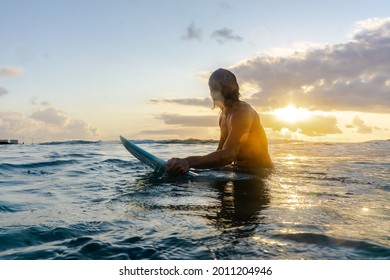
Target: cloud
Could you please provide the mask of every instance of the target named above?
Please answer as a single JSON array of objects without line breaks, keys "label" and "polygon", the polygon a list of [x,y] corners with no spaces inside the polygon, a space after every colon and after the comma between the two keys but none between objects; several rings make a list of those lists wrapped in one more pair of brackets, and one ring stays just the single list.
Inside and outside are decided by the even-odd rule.
[{"label": "cloud", "polygon": [[37,122],[25,115],[20,113],[14,112],[0,112],[0,129],[2,138],[16,138],[16,139],[20,137],[34,135],[34,131],[38,129]]},{"label": "cloud", "polygon": [[174,128],[159,130],[145,130],[138,132],[137,133],[138,138],[141,133],[144,138],[151,137],[178,139],[193,138],[195,134],[197,139],[211,139],[215,136],[206,128],[200,127],[193,128],[195,127],[188,128],[182,128],[184,127],[179,128]]},{"label": "cloud", "polygon": [[92,127],[90,124],[83,120],[69,120],[65,126],[63,127],[63,131],[61,132],[61,136],[66,139],[75,139],[94,137],[98,136],[98,134],[97,129]]},{"label": "cloud", "polygon": [[[336,117],[329,115],[311,115],[306,119],[294,122],[289,122],[281,119],[271,113],[261,114],[261,122],[265,128],[280,132],[286,129],[292,132],[298,133],[307,136],[322,136],[330,134],[341,134],[342,132],[338,126]],[[218,129],[218,116],[214,115],[208,115],[202,116],[174,114],[165,113],[160,115],[155,116],[156,119],[160,119],[167,125],[175,126],[174,131],[179,127],[188,129],[199,128],[213,128]],[[167,129],[160,132],[154,132],[158,135],[163,134],[170,134]],[[145,131],[142,133],[153,134],[152,131]]]},{"label": "cloud", "polygon": [[352,125],[348,126],[349,128],[353,127],[357,128],[357,133],[366,134],[371,134],[373,129],[372,127],[367,126],[363,120],[361,120],[358,116],[354,116],[356,117],[353,119]]},{"label": "cloud", "polygon": [[[282,131],[283,129],[287,129],[292,132],[296,132],[308,136],[323,136],[329,134],[341,134],[342,132],[338,126],[336,116],[328,116],[311,114],[308,118],[298,121],[292,123],[278,118],[275,114],[269,113],[264,113],[260,115],[262,124],[266,128],[275,131]],[[163,121],[167,125],[172,125],[182,127],[195,127],[218,128],[218,117],[215,115],[208,115],[204,116],[175,114],[163,113],[154,117]],[[160,100],[152,100],[156,103],[164,103],[164,102],[181,104],[185,105],[202,106],[207,105],[201,100],[207,100],[208,98],[204,99],[173,99],[158,101]],[[211,103],[207,103],[209,109]]]},{"label": "cloud", "polygon": [[43,101],[39,102],[39,98],[36,96],[34,96],[30,98],[30,103],[33,105],[40,105],[46,107],[51,106],[51,104],[47,101]]},{"label": "cloud", "polygon": [[275,131],[282,131],[283,129],[287,129],[292,132],[298,132],[301,134],[308,136],[322,136],[330,134],[341,134],[342,132],[337,125],[337,121],[336,117],[332,116],[313,115],[303,120],[297,121],[292,123],[282,120],[278,118],[273,114],[261,114],[261,121],[264,127],[269,128]]},{"label": "cloud", "polygon": [[4,88],[0,86],[0,96],[6,95],[8,92],[9,91]]},{"label": "cloud", "polygon": [[186,29],[185,34],[181,37],[183,41],[184,40],[201,40],[202,35],[202,31],[201,29],[196,27],[194,22],[192,22]]},{"label": "cloud", "polygon": [[196,98],[191,98],[189,99],[164,99],[160,100],[156,99],[150,99],[149,102],[153,104],[161,104],[165,103],[176,104],[194,106],[199,106],[203,107],[212,108],[213,104],[211,98],[202,98],[204,99]]},{"label": "cloud", "polygon": [[381,38],[385,38],[390,36],[389,31],[388,29],[384,28],[381,27],[389,24],[389,18],[370,18],[370,19],[359,21],[355,24],[355,29],[352,33],[352,37],[351,35],[352,40],[359,40],[363,41],[367,39],[368,37]]},{"label": "cloud", "polygon": [[[215,30],[211,33],[210,37],[216,40],[221,44],[225,43],[228,41],[242,41],[243,39],[242,37],[234,33],[232,29],[226,27]],[[181,36],[181,39],[186,41],[197,40],[201,41],[202,37],[202,33],[203,33],[201,28],[196,27],[195,22],[191,22],[191,24],[185,29],[185,33]]]},{"label": "cloud", "polygon": [[156,116],[157,119],[159,119],[163,120],[165,124],[170,125],[175,125],[189,127],[214,127],[218,126],[218,117],[216,116],[193,116],[188,115],[172,114],[165,113],[160,115]]},{"label": "cloud", "polygon": [[10,77],[19,76],[23,75],[24,71],[22,68],[14,67],[5,66],[1,66],[0,69],[0,76],[8,76]]},{"label": "cloud", "polygon": [[243,39],[242,37],[233,33],[233,30],[225,27],[214,31],[211,35],[211,37],[215,39],[220,43],[222,44],[228,41],[242,41]]},{"label": "cloud", "polygon": [[[22,75],[24,72],[24,70],[20,68],[7,66],[0,66],[0,78],[1,76],[8,77],[13,77]],[[8,92],[8,90],[3,87],[0,86],[0,97],[6,95]]]},{"label": "cloud", "polygon": [[7,139],[18,139],[22,140],[24,138],[28,139],[33,138],[39,141],[48,141],[76,139],[86,139],[98,136],[98,131],[85,121],[83,120],[75,120],[68,117],[64,111],[51,107],[46,109],[36,111],[29,116],[18,112],[0,112],[0,127],[1,137]]},{"label": "cloud", "polygon": [[34,112],[30,117],[36,120],[41,121],[47,124],[51,124],[59,126],[64,126],[68,120],[68,119],[64,114],[64,112],[55,108],[51,107],[41,110]]},{"label": "cloud", "polygon": [[251,97],[252,104],[262,108],[271,109],[282,107],[292,103],[299,107],[304,107],[317,110],[359,111],[366,112],[390,113],[390,79],[388,73],[390,73],[390,18],[383,19],[371,19],[357,23],[355,31],[348,42],[344,43],[309,48],[305,51],[300,51],[281,56],[261,55],[240,63],[231,69],[237,76],[240,82],[244,82],[252,84],[260,90]]}]

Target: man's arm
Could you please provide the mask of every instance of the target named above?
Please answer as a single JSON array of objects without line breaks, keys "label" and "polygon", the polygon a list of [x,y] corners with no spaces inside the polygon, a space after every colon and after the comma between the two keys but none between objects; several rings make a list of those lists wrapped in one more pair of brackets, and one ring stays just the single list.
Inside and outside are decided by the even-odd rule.
[{"label": "man's arm", "polygon": [[252,121],[251,111],[244,107],[236,111],[230,116],[227,124],[230,128],[230,132],[225,141],[222,149],[203,156],[192,156],[182,159],[174,158],[167,162],[167,170],[169,174],[176,176],[186,173],[191,168],[201,168],[199,169],[218,167],[229,164],[234,161],[243,143],[247,140]]},{"label": "man's arm", "polygon": [[222,111],[220,118],[219,118],[220,136],[219,144],[218,145],[217,150],[221,150],[222,149],[227,137],[228,131],[226,126],[226,122],[225,115]]}]

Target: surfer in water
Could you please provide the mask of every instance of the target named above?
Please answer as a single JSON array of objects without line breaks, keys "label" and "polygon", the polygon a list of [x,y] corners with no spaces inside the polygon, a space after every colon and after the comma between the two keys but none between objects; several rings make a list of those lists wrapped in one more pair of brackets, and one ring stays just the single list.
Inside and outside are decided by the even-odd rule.
[{"label": "surfer in water", "polygon": [[220,140],[217,150],[209,154],[202,156],[191,156],[184,158],[173,158],[168,161],[166,165],[166,170],[169,175],[174,176],[179,176],[188,172],[190,168],[205,169],[223,167],[228,165],[232,165],[244,170],[255,170],[255,169],[272,167],[272,162],[268,150],[268,143],[266,135],[258,114],[249,104],[240,100],[239,87],[235,75],[228,70],[221,68],[212,73],[209,79],[209,83],[210,93],[215,107],[219,107],[221,110],[219,121],[220,131]]}]

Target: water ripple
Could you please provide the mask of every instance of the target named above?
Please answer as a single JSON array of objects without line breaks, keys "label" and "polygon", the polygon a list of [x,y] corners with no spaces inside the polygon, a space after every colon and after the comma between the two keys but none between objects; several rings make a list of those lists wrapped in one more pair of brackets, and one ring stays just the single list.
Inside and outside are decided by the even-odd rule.
[{"label": "water ripple", "polygon": [[[390,259],[390,241],[387,226],[390,214],[389,159],[385,152],[390,150],[390,141],[376,141],[364,143],[320,143],[271,141],[270,149],[276,168],[266,176],[237,178],[210,169],[197,178],[185,177],[178,179],[158,177],[129,154],[118,141],[107,142],[70,141],[45,143],[41,145],[18,145],[0,148],[0,259]],[[207,153],[216,149],[215,141],[164,141],[140,140],[141,145],[157,155],[165,158]]]},{"label": "water ripple", "polygon": [[303,233],[283,234],[275,234],[274,237],[280,239],[287,240],[291,240],[300,243],[304,243],[314,245],[318,248],[334,248],[339,249],[344,248],[344,250],[352,250],[356,252],[360,259],[369,259],[373,258],[378,259],[390,259],[390,247],[379,245],[364,241],[355,240],[340,238],[333,237],[323,234],[313,233],[309,233],[301,232]]}]

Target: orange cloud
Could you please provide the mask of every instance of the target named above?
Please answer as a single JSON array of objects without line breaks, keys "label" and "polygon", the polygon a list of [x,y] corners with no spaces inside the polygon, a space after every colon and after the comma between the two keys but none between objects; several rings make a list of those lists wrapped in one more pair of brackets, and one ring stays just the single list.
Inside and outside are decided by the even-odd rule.
[{"label": "orange cloud", "polygon": [[264,127],[277,131],[281,131],[284,129],[288,129],[292,132],[298,132],[301,134],[308,136],[322,136],[330,134],[341,134],[342,132],[337,125],[337,121],[336,117],[332,116],[311,115],[311,116],[303,120],[300,120],[292,123],[287,121],[282,120],[278,118],[272,114],[261,114],[261,120]]}]

